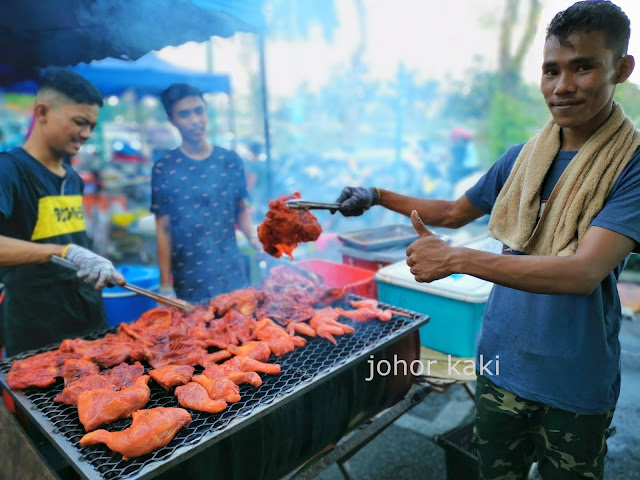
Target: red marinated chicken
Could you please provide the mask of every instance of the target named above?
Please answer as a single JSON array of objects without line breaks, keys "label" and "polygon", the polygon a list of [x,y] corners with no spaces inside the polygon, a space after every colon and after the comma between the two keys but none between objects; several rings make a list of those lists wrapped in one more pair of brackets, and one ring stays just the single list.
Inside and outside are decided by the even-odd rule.
[{"label": "red marinated chicken", "polygon": [[237,355],[246,356],[261,362],[267,362],[271,354],[271,351],[267,343],[263,341],[252,341],[245,343],[241,346],[230,345],[227,349],[230,354]]},{"label": "red marinated chicken", "polygon": [[174,387],[190,382],[194,372],[194,367],[189,365],[165,365],[161,367],[150,371],[149,372],[150,377],[164,389],[169,391]]},{"label": "red marinated chicken", "polygon": [[74,381],[65,385],[64,389],[53,399],[56,402],[72,405],[77,405],[78,397],[82,392],[98,389],[108,389],[114,391],[118,391],[133,385],[136,380],[144,374],[144,368],[140,362],[136,362],[134,365],[124,364],[124,363],[110,369],[104,370],[99,373],[91,374],[81,377]]},{"label": "red marinated chicken", "polygon": [[150,399],[150,390],[147,384],[150,378],[147,374],[138,379],[134,385],[116,392],[106,389],[97,389],[81,393],[78,398],[78,416],[86,431],[91,431],[101,425],[112,422],[121,418],[127,418],[135,411],[144,407]]},{"label": "red marinated chicken", "polygon": [[181,406],[194,410],[210,413],[219,413],[227,407],[227,403],[221,399],[214,400],[210,398],[205,388],[197,382],[190,382],[185,385],[176,387],[175,394]]},{"label": "red marinated chicken", "polygon": [[316,331],[317,335],[328,340],[335,345],[338,345],[334,335],[339,335],[351,334],[356,331],[353,327],[343,324],[337,321],[339,314],[338,310],[331,307],[326,307],[316,311],[316,313],[309,322],[309,326]]},{"label": "red marinated chicken", "polygon": [[384,322],[391,320],[393,314],[394,315],[408,317],[410,316],[405,313],[389,309],[380,309],[378,306],[378,301],[374,299],[366,299],[362,300],[352,300],[348,302],[357,310],[346,310],[339,308],[334,309],[342,316],[351,319],[352,321],[362,323],[376,318]]},{"label": "red marinated chicken", "polygon": [[80,445],[84,447],[101,443],[105,443],[110,449],[123,455],[123,460],[141,456],[168,444],[179,430],[191,422],[191,415],[185,410],[181,408],[174,408],[158,407],[153,409],[139,410],[133,413],[132,425],[127,429],[116,432],[109,432],[105,430],[97,430],[84,435],[80,441]]},{"label": "red marinated chicken", "polygon": [[266,219],[258,228],[258,237],[263,245],[265,252],[277,258],[285,254],[293,259],[292,253],[298,243],[317,240],[323,230],[317,220],[308,210],[294,210],[285,206],[287,200],[300,198],[300,194],[296,192],[290,195],[282,195],[278,198],[269,202],[270,209],[266,214]]},{"label": "red marinated chicken", "polygon": [[239,389],[238,385],[225,378],[220,378],[212,379],[204,375],[195,375],[192,380],[197,383],[203,386],[207,392],[208,396],[213,400],[222,399],[229,403],[237,402],[240,400]]},{"label": "red marinated chicken", "polygon": [[82,355],[55,350],[34,355],[21,360],[15,360],[12,364],[11,368],[7,374],[6,379],[9,387],[14,390],[23,389],[30,387],[46,387],[51,385],[56,382],[56,377],[62,376],[62,371],[65,361],[72,359],[79,359]]}]

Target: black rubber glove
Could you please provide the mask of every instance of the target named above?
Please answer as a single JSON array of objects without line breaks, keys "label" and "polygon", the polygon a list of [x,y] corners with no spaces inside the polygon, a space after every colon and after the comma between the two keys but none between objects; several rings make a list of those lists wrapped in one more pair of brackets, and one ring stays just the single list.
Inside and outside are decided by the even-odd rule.
[{"label": "black rubber glove", "polygon": [[335,203],[340,203],[341,205],[339,211],[345,216],[357,216],[361,215],[372,206],[379,204],[380,200],[377,191],[375,187],[345,187]]}]

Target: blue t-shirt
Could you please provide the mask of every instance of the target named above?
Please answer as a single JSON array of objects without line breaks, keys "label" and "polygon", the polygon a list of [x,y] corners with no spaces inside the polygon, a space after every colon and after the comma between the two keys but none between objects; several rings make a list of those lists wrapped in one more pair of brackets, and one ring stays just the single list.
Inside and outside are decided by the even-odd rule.
[{"label": "blue t-shirt", "polygon": [[[524,398],[581,414],[600,414],[615,408],[620,388],[620,345],[618,337],[621,320],[621,309],[617,286],[617,280],[627,260],[626,258],[601,283],[591,295],[551,295],[530,293],[498,285],[494,286],[486,304],[478,345],[477,366],[499,358],[499,375],[492,367],[490,380],[499,386]],[[640,153],[636,152],[614,184],[603,208],[590,224],[614,231],[640,243]],[[471,203],[484,212],[490,213],[497,197],[508,177],[523,144],[510,149],[466,194]],[[540,203],[545,204],[559,177],[577,152],[559,151],[543,184]],[[502,254],[522,254],[504,246]]]},{"label": "blue t-shirt", "polygon": [[235,236],[235,226],[239,212],[239,202],[247,197],[246,180],[241,158],[234,152],[215,146],[210,156],[203,160],[195,160],[185,155],[178,149],[171,151],[155,163],[152,174],[152,202],[151,211],[158,216],[168,215],[172,242],[171,251],[174,288],[178,297],[197,304],[205,304],[214,296],[244,287],[247,281],[242,272],[240,255]]}]

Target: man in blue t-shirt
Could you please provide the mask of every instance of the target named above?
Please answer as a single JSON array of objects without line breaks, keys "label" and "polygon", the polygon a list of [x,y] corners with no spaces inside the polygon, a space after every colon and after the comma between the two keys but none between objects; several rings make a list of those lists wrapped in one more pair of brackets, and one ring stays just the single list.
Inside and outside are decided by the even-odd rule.
[{"label": "man in blue t-shirt", "polygon": [[[108,282],[123,284],[124,280],[110,261],[89,251],[82,206],[83,182],[75,171],[63,161],[66,156],[76,155],[95,127],[102,98],[98,90],[84,78],[67,69],[50,68],[42,80],[35,101],[33,130],[23,147],[0,153],[0,266],[4,272],[5,294],[3,309],[6,354],[12,355],[107,327],[100,291]],[[64,257],[79,266],[78,273],[50,262],[53,255]]]},{"label": "man in blue t-shirt", "polygon": [[207,137],[206,103],[200,90],[188,84],[173,84],[162,93],[162,101],[170,122],[178,129],[182,139],[181,146],[162,157],[154,165],[152,173],[152,200],[151,211],[155,214],[158,246],[158,257],[161,276],[161,292],[197,304],[206,304],[214,296],[246,286],[248,279],[243,273],[242,260],[237,243],[235,230],[236,224],[253,247],[260,250],[256,229],[252,225],[246,203],[247,193],[245,173],[241,159],[236,153],[211,144]]},{"label": "man in blue t-shirt", "polygon": [[[618,337],[622,313],[616,286],[620,271],[640,240],[640,136],[613,98],[616,85],[627,80],[634,67],[634,58],[627,54],[630,26],[627,16],[609,1],[583,1],[556,15],[547,30],[540,88],[553,120],[533,139],[506,152],[478,183],[456,201],[421,200],[376,188],[345,188],[337,201],[344,216],[359,215],[375,204],[411,217],[420,238],[407,249],[407,262],[417,282],[429,282],[457,273],[472,275],[495,283],[486,306],[478,345],[475,438],[482,479],[525,478],[534,457],[544,479],[603,478],[606,437],[620,390],[620,347]],[[430,233],[424,225],[458,228],[490,212],[489,232],[504,243],[502,255],[449,246]],[[499,372],[494,365],[486,368],[489,360],[499,358]]]}]

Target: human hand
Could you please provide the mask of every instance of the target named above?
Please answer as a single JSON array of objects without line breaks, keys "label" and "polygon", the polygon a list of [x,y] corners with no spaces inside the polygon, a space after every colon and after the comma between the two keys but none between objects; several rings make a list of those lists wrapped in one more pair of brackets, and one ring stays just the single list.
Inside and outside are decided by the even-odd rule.
[{"label": "human hand", "polygon": [[249,238],[249,243],[251,246],[253,248],[259,253],[263,252],[264,250],[263,246],[258,237],[254,235],[254,237]]},{"label": "human hand", "polygon": [[[170,298],[177,298],[177,296],[172,284],[161,284],[158,290],[158,293],[163,296]],[[158,303],[157,302],[157,307],[166,308],[166,305]]]},{"label": "human hand", "polygon": [[412,225],[421,238],[410,244],[406,251],[407,258],[406,263],[410,267],[410,271],[417,282],[428,283],[448,276],[455,272],[450,267],[455,249],[451,247],[445,242],[429,231],[420,218],[416,210],[414,210],[411,215]]},{"label": "human hand", "polygon": [[380,200],[377,191],[375,187],[345,187],[335,202],[341,204],[339,211],[345,216],[357,216],[361,215],[372,206],[379,204]]},{"label": "human hand", "polygon": [[173,287],[173,285],[169,284],[161,284],[159,288],[158,293],[166,297],[173,298],[177,298],[177,296]]},{"label": "human hand", "polygon": [[79,268],[77,276],[81,278],[88,283],[94,283],[94,289],[99,290],[105,287],[107,283],[111,282],[115,284],[122,285],[126,283],[124,278],[115,268],[111,261],[94,253],[89,250],[72,243],[66,250],[64,258],[76,264]]}]

